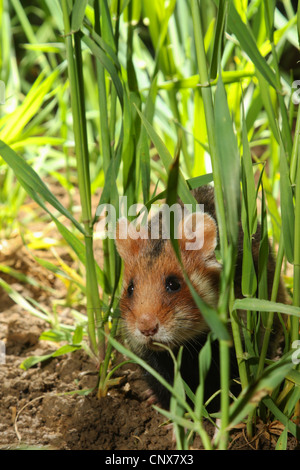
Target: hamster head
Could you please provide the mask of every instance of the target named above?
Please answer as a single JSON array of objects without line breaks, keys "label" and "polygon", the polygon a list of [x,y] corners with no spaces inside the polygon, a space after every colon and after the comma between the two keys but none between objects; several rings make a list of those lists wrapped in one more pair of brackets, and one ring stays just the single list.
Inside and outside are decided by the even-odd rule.
[{"label": "hamster head", "polygon": [[[174,349],[183,344],[191,343],[209,329],[195,303],[188,287],[184,280],[183,272],[175,254],[170,240],[162,238],[156,239],[151,239],[149,230],[145,227],[140,230],[137,237],[131,238],[126,219],[120,219],[117,226],[116,237],[116,245],[119,253],[124,262],[124,269],[123,286],[120,303],[121,314],[127,338],[132,348],[138,353],[144,349],[157,350],[163,349],[153,343],[160,343]],[[187,274],[194,287],[203,300],[212,306],[216,306],[218,299],[219,279],[221,267],[216,260],[214,252],[217,241],[217,230],[215,220],[207,214],[203,212],[202,246],[198,249],[190,249],[195,231],[195,224],[193,216],[187,227],[184,217],[179,224],[182,236],[178,239],[182,263]]]}]

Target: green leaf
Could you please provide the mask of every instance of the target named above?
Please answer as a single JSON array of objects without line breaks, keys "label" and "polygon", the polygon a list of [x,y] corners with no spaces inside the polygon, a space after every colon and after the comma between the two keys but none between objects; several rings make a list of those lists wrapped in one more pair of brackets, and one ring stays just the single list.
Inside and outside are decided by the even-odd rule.
[{"label": "green leaf", "polygon": [[27,370],[35,365],[39,363],[47,360],[51,358],[52,356],[52,354],[47,354],[49,355],[36,356],[32,356],[26,359],[21,363],[20,368],[24,370]]},{"label": "green leaf", "polygon": [[22,47],[27,50],[31,50],[44,52],[49,53],[56,53],[56,54],[60,53],[65,50],[65,47],[63,43],[57,42],[50,42],[52,43],[26,44],[22,44]]},{"label": "green leaf", "polygon": [[217,311],[204,302],[197,292],[194,288],[192,284],[186,276],[185,280],[191,292],[193,298],[196,304],[212,332],[214,332],[218,339],[231,342],[231,338],[227,329],[225,325],[218,315]]},{"label": "green leaf", "polygon": [[243,243],[242,279],[242,292],[244,296],[252,296],[256,293],[257,282],[252,253],[252,235],[256,232],[257,224],[256,193],[251,156],[247,135],[247,129],[243,111],[242,134],[243,149],[242,164],[242,193],[243,197],[242,202],[242,212],[241,217],[244,234]]},{"label": "green leaf", "polygon": [[0,271],[5,273],[13,277],[19,281],[25,283],[29,284],[33,286],[38,287],[54,294],[54,290],[38,282],[33,278],[6,265],[2,264],[0,264]]},{"label": "green leaf", "polygon": [[105,42],[111,47],[109,48],[115,49],[115,40],[113,28],[112,24],[112,20],[113,18],[111,14],[110,7],[107,0],[100,0],[101,23],[101,33]]},{"label": "green leaf", "polygon": [[226,21],[227,20],[228,6],[229,2],[226,0],[220,2],[217,14],[217,20],[215,30],[215,35],[214,39],[213,52],[211,61],[210,76],[212,78],[216,78],[218,69],[218,65],[220,60],[221,54],[221,50]]},{"label": "green leaf", "polygon": [[[288,260],[292,265],[294,261],[294,244],[295,222],[294,208],[293,199],[293,194],[289,174],[289,169],[287,159],[282,141],[281,139],[280,144],[280,203],[281,207],[282,227],[284,243],[284,249]],[[299,239],[297,242],[299,243]]]},{"label": "green leaf", "polygon": [[2,279],[0,277],[0,285],[10,297],[13,301],[21,307],[28,312],[41,319],[47,321],[49,321],[51,317],[46,315],[39,310],[35,308],[22,296],[14,289]]},{"label": "green leaf", "polygon": [[260,92],[260,96],[269,120],[270,129],[272,132],[272,134],[278,143],[280,142],[280,137],[276,120],[277,116],[276,115],[276,111],[274,108],[271,98],[270,90],[270,86],[268,82],[262,74],[258,70],[257,77],[259,82]]},{"label": "green leaf", "polygon": [[52,357],[58,357],[65,354],[76,351],[76,350],[81,349],[81,346],[73,345],[65,345],[61,347],[58,350],[53,353],[52,352]]},{"label": "green leaf", "polygon": [[47,341],[56,342],[58,343],[64,341],[70,342],[72,341],[72,337],[69,331],[68,331],[52,329],[50,330],[44,331],[40,336],[39,340],[43,340]]},{"label": "green leaf", "polygon": [[[156,148],[166,170],[168,171],[173,161],[173,159],[164,143],[155,131],[152,126],[142,113],[136,108],[146,129],[149,136]],[[183,176],[179,170],[178,193],[180,198],[184,204],[190,204],[194,207],[196,206],[196,202],[190,191],[186,182]]]},{"label": "green leaf", "polygon": [[47,355],[37,356],[32,356],[26,359],[21,363],[20,368],[24,370],[27,370],[35,365],[39,363],[47,360],[51,358],[58,357],[65,354],[72,352],[76,350],[81,349],[81,346],[69,345],[65,345],[52,353]]},{"label": "green leaf", "polygon": [[[124,190],[127,195],[131,192],[131,197],[135,189],[133,189],[136,184],[135,178],[136,172],[136,166],[134,134],[135,130],[135,109],[133,105],[133,101],[136,97],[136,93],[132,93],[126,89],[124,91],[124,110],[123,115],[124,129],[128,130],[124,134],[124,138],[122,146],[123,175],[123,182]],[[129,195],[129,204],[132,203]]]},{"label": "green leaf", "polygon": [[291,432],[294,437],[298,440],[300,439],[300,429],[298,425],[294,423],[283,414],[282,412],[276,405],[270,396],[268,396],[263,399],[263,402],[266,406],[272,412],[276,419],[277,419],[286,426],[289,432]]},{"label": "green leaf", "polygon": [[[267,277],[269,253],[269,241],[268,236],[267,215],[264,189],[262,184],[262,193],[261,216],[261,237],[259,249],[258,272],[258,284],[259,286],[258,291],[258,295],[260,299],[268,299],[268,281]],[[263,315],[263,322],[266,320]]]},{"label": "green leaf", "polygon": [[239,211],[240,191],[240,160],[236,137],[233,130],[233,125],[228,106],[227,98],[224,85],[220,74],[215,97],[215,110],[214,108],[216,140],[218,150],[219,164],[222,176],[223,188],[225,203],[225,210],[227,218],[227,232],[230,237],[231,243],[235,246],[237,242],[238,232]]},{"label": "green leaf", "polygon": [[209,334],[206,341],[204,345],[201,349],[199,355],[199,370],[200,384],[204,383],[205,379],[210,367],[212,358],[211,341],[211,334]]},{"label": "green leaf", "polygon": [[[183,349],[181,347],[178,354],[177,360],[174,361],[174,378],[173,385],[174,389],[179,396],[185,401],[185,390],[183,380],[180,373],[182,354]],[[180,450],[186,449],[187,445],[184,428],[175,421],[174,424],[174,428],[177,445],[177,448]],[[174,416],[179,417],[183,417],[185,413],[185,408],[178,402],[176,398],[172,395],[170,401],[170,411]]]},{"label": "green leaf", "polygon": [[[142,126],[137,147],[137,161],[140,162],[143,195],[144,203],[149,200],[150,186],[150,159],[149,144],[146,130],[145,126]],[[151,123],[153,119],[154,112],[155,106],[155,101],[157,94],[157,76],[155,76],[151,84],[146,103],[145,108],[144,114],[149,123]]]},{"label": "green leaf", "polygon": [[270,41],[274,41],[274,17],[276,2],[275,0],[269,0],[269,1],[265,3],[265,7],[264,11],[265,15],[264,14],[267,33],[267,35]]},{"label": "green leaf", "polygon": [[111,335],[107,338],[114,348],[122,354],[132,360],[138,364],[149,373],[156,379],[169,391],[173,394],[181,405],[183,405],[188,412],[192,412],[191,408],[185,401],[180,394],[176,393],[176,390],[154,369],[145,361],[130,350],[129,350],[115,339]]},{"label": "green leaf", "polygon": [[289,355],[287,356],[267,367],[263,372],[260,378],[244,390],[230,408],[230,428],[236,424],[241,422],[241,420],[255,409],[262,399],[267,400],[270,398],[266,396],[271,394],[274,389],[279,385],[294,366]]},{"label": "green leaf", "polygon": [[[181,79],[174,78],[171,80],[163,82],[158,85],[158,89],[171,90],[178,90],[187,88],[192,89],[198,87],[202,88],[211,87],[217,85],[218,77],[208,82],[204,83],[200,83],[200,78],[198,74],[185,78],[179,78]],[[222,71],[222,80],[224,84],[227,84],[239,82],[243,79],[254,77],[255,73],[246,69],[241,70],[229,71]]]},{"label": "green leaf", "polygon": [[79,325],[80,326],[77,326],[74,332],[72,341],[73,345],[80,345],[81,341],[82,343],[83,335],[83,327]]},{"label": "green leaf", "polygon": [[199,355],[199,385],[196,391],[195,398],[195,412],[197,416],[198,416],[200,420],[203,413],[204,392],[205,386],[205,380],[208,372],[211,365],[212,356],[211,345],[211,334],[209,334],[206,341],[204,345],[201,349]]},{"label": "green leaf", "polygon": [[[78,257],[81,262],[86,266],[86,254],[84,244],[63,224],[50,212],[43,202],[39,197],[31,188],[27,186],[23,180],[22,186],[23,185],[28,194],[48,213],[54,222],[59,231],[64,238],[68,244],[74,251]],[[95,266],[97,278],[100,285],[104,285],[105,275],[98,265],[95,261]],[[38,261],[46,267],[51,270],[55,269],[44,260],[42,261],[39,259]],[[77,283],[84,291],[85,288]],[[66,277],[66,274],[63,275]]]},{"label": "green leaf", "polygon": [[[172,164],[170,169],[168,178],[167,189],[166,204],[170,207],[177,202],[177,190],[179,175],[179,159],[180,151],[178,147],[176,157]],[[175,237],[176,226],[174,228],[174,214],[172,211],[170,214],[171,221],[170,219],[170,236],[171,242],[175,251],[177,258],[180,259],[180,252],[179,248],[178,241]]]},{"label": "green leaf", "polygon": [[297,386],[296,389],[298,392],[298,394],[299,396],[296,398],[300,399],[300,375],[300,371],[293,369],[293,371],[292,369],[288,375],[287,374],[287,379],[292,382]]},{"label": "green leaf", "polygon": [[267,312],[274,312],[283,313],[288,315],[292,315],[300,317],[300,307],[285,304],[262,299],[250,298],[246,298],[242,299],[236,299],[233,305],[233,310],[245,310]]},{"label": "green leaf", "polygon": [[[188,179],[186,181],[188,185],[191,190],[207,184],[213,181],[213,177],[212,173],[208,173],[210,174],[203,175],[196,177]],[[157,200],[161,200],[166,198],[167,194],[167,190],[164,190],[159,193],[152,198],[147,202],[144,204],[147,210],[149,210],[150,209],[152,204],[154,204]],[[137,215],[139,216],[141,212]]]},{"label": "green leaf", "polygon": [[88,2],[88,0],[75,0],[75,2],[72,11],[72,17],[71,26],[72,32],[74,32],[80,29],[82,25],[83,19],[85,14],[85,10]]},{"label": "green leaf", "polygon": [[123,89],[121,81],[119,77],[116,69],[112,61],[108,58],[106,54],[96,43],[93,39],[81,33],[78,33],[83,41],[89,48],[95,57],[98,59],[109,74],[114,84],[122,108],[124,103],[123,96]]},{"label": "green leaf", "polygon": [[31,146],[40,147],[48,145],[51,146],[60,146],[64,144],[65,140],[61,138],[46,136],[32,136],[22,140],[21,139],[16,142],[11,143],[11,148],[16,152],[24,149]]},{"label": "green leaf", "polygon": [[[22,168],[28,171],[30,177],[26,179],[28,180],[30,185],[28,185],[19,175],[20,182],[26,191],[32,198],[35,201],[48,213],[56,225],[59,231],[69,245],[74,251],[82,263],[86,266],[86,257],[84,244],[64,225],[48,210],[43,201],[36,192],[38,183],[41,187],[40,192],[48,202],[52,203],[54,207],[62,209],[63,214],[70,218],[70,219],[83,234],[84,232],[82,226],[78,223],[68,211],[61,205],[44,184],[39,177],[30,166],[26,163],[8,147],[8,148],[17,159],[17,170],[20,162],[20,167],[19,171],[21,175]],[[100,285],[104,285],[104,274],[97,263],[95,261],[95,266],[97,278]],[[1,153],[1,140],[0,142],[0,155]],[[37,185],[33,185],[35,181]]]},{"label": "green leaf", "polygon": [[85,292],[85,286],[74,279],[71,276],[56,265],[48,261],[38,257],[34,256],[34,259],[42,266],[52,272],[56,275],[58,275],[78,285],[82,292]]},{"label": "green leaf", "polygon": [[92,30],[91,31],[91,35],[92,37],[99,46],[110,58],[113,62],[117,70],[121,71],[121,66],[119,62],[118,58],[113,48],[109,45],[96,33]]},{"label": "green leaf", "polygon": [[243,50],[249,57],[257,68],[268,82],[277,90],[277,84],[276,75],[267,63],[265,59],[261,54],[258,48],[254,38],[252,32],[248,26],[243,22],[236,9],[233,2],[230,2],[230,5],[228,17],[228,27],[236,36]]},{"label": "green leaf", "polygon": [[[81,262],[86,266],[86,253],[84,244],[66,227],[57,219],[52,215],[50,214],[59,231],[64,238],[68,244],[74,251],[78,257]],[[99,284],[103,286],[105,281],[105,276],[103,272],[95,260],[95,265],[96,273]]]},{"label": "green leaf", "polygon": [[190,188],[191,189],[195,189],[201,186],[206,185],[212,182],[213,180],[213,176],[212,172],[207,174],[187,179],[187,183]]},{"label": "green leaf", "polygon": [[7,164],[11,167],[20,183],[26,191],[39,205],[43,207],[39,198],[38,193],[46,201],[49,203],[63,215],[67,217],[75,226],[80,232],[84,234],[84,230],[82,227],[72,215],[56,198],[50,191],[35,171],[17,154],[4,142],[0,140],[0,154]]},{"label": "green leaf", "polygon": [[[280,435],[276,444],[275,450],[286,450],[287,448],[287,444],[288,428],[286,424],[284,425],[286,426]],[[288,421],[287,419],[286,422]]]},{"label": "green leaf", "polygon": [[41,110],[42,105],[54,82],[57,78],[59,74],[59,70],[57,69],[44,80],[44,73],[41,73],[33,84],[21,105],[16,108],[11,115],[3,117],[4,123],[1,119],[0,132],[0,138],[9,144],[14,143],[22,136],[25,127]]},{"label": "green leaf", "polygon": [[171,412],[154,405],[153,408],[156,410],[168,419],[184,428],[188,429],[192,431],[199,431],[198,426],[190,420],[186,418],[177,415]]},{"label": "green leaf", "polygon": [[60,0],[45,0],[46,5],[47,3],[48,8],[51,13],[51,19],[59,31],[63,31],[63,16],[62,11],[61,4]]},{"label": "green leaf", "polygon": [[300,47],[300,5],[298,2],[297,15],[297,23],[298,37],[298,41]]}]

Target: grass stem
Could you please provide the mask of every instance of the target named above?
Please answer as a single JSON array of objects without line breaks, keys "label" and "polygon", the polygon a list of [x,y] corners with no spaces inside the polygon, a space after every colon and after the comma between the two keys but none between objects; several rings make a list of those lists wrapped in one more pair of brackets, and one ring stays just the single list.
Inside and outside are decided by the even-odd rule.
[{"label": "grass stem", "polygon": [[[211,87],[203,87],[201,91],[204,107],[209,147],[214,180],[215,199],[220,241],[221,252],[223,260],[227,259],[228,242],[227,237],[226,222],[222,184],[222,179],[216,139],[214,111]],[[229,374],[230,360],[229,347],[227,342],[220,340],[221,396],[221,418],[220,441],[219,440],[220,449],[226,449],[228,441],[229,407],[229,382],[230,372]],[[207,66],[207,59],[204,44],[204,39],[200,14],[200,6],[198,0],[192,0],[191,6],[194,30],[194,36],[198,68],[200,81],[202,84],[209,83],[209,78]],[[219,311],[221,319],[226,323],[228,312],[228,302],[226,306],[223,298],[221,302],[222,306]],[[225,291],[223,296],[229,300],[228,296]]]},{"label": "grass stem", "polygon": [[104,358],[105,350],[104,336],[100,333],[96,336],[96,325],[101,324],[101,306],[98,289],[94,256],[93,249],[93,230],[91,212],[91,196],[88,149],[84,97],[84,91],[82,71],[81,42],[77,33],[71,34],[68,4],[66,0],[62,0],[62,6],[65,34],[65,38],[69,77],[71,92],[73,123],[75,141],[78,181],[82,213],[82,219],[85,231],[86,269],[87,314],[88,318],[88,330],[91,346],[95,354],[99,354],[100,358]]}]

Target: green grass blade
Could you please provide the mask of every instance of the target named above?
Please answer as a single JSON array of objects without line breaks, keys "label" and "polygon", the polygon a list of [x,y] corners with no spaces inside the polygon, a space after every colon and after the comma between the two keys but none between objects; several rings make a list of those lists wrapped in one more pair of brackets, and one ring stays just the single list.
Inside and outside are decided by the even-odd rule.
[{"label": "green grass blade", "polygon": [[[289,175],[289,169],[286,155],[283,144],[281,139],[280,146],[280,201],[281,209],[282,225],[282,229],[284,241],[284,247],[287,259],[292,264],[294,260],[294,246],[295,224],[295,220],[292,188]],[[297,242],[299,243],[299,239]]]},{"label": "green grass blade", "polygon": [[222,43],[223,41],[223,37],[228,10],[229,3],[228,0],[220,1],[217,16],[217,20],[215,30],[215,35],[214,39],[213,52],[211,61],[210,74],[210,78],[212,79],[216,78],[220,61]]},{"label": "green grass blade", "polygon": [[59,70],[56,70],[44,80],[43,73],[37,78],[21,105],[14,110],[11,116],[5,116],[6,121],[4,126],[1,126],[0,134],[0,138],[9,144],[15,141],[21,137],[23,137],[24,128],[36,115],[40,110],[45,99],[46,94],[50,91],[59,74]]},{"label": "green grass blade", "polygon": [[295,316],[300,317],[300,307],[262,299],[250,298],[245,298],[243,299],[238,299],[234,301],[233,308],[235,310],[245,310],[267,312],[277,312]]},{"label": "green grass blade", "polygon": [[290,357],[288,357],[280,360],[265,369],[258,381],[255,382],[245,389],[234,403],[230,406],[230,428],[236,424],[241,422],[242,419],[254,410],[263,397],[272,393],[273,390],[283,381],[285,377],[293,367],[293,364]]},{"label": "green grass blade", "polygon": [[[143,125],[140,132],[139,140],[137,146],[137,162],[140,162],[140,167],[142,183],[143,196],[144,204],[149,200],[150,188],[150,158],[149,145],[146,128]],[[157,94],[157,76],[155,76],[151,84],[146,103],[145,108],[144,115],[147,120],[150,124],[152,123],[155,107],[155,101]]]},{"label": "green grass blade", "polygon": [[119,62],[118,57],[113,47],[106,43],[104,39],[98,34],[93,30],[90,30],[90,32],[91,36],[100,48],[101,49],[105,52],[112,61],[118,71],[121,71],[121,66]]},{"label": "green grass blade", "polygon": [[[166,170],[168,171],[171,165],[172,165],[173,159],[169,152],[167,148],[152,126],[141,112],[136,108],[146,129],[149,136],[156,148]],[[196,203],[194,198],[191,194],[187,184],[181,172],[179,172],[178,190],[178,194],[184,204],[191,204],[194,208]]]},{"label": "green grass blade", "polygon": [[231,241],[235,246],[237,242],[239,213],[240,187],[240,160],[236,137],[234,134],[232,122],[228,106],[226,94],[224,85],[221,79],[220,73],[216,91],[215,100],[215,121],[216,139],[218,150],[219,163],[221,170],[225,203],[225,207],[227,222],[227,231]]},{"label": "green grass blade", "polygon": [[196,395],[195,412],[200,421],[202,417],[202,411],[204,400],[204,394],[205,380],[208,372],[211,365],[212,358],[211,343],[211,334],[209,334],[206,341],[199,354],[199,385],[195,395]]},{"label": "green grass blade", "polygon": [[60,203],[43,182],[37,173],[17,154],[7,145],[2,141],[0,141],[0,154],[2,157],[13,170],[17,178],[27,191],[30,190],[31,194],[38,193],[43,199],[49,203],[63,215],[69,219],[80,232],[84,234],[84,230],[82,227],[67,209]]},{"label": "green grass blade", "polygon": [[228,19],[228,26],[231,31],[235,34],[237,38],[240,43],[241,47],[247,54],[253,62],[256,67],[270,84],[272,86],[277,90],[277,82],[276,75],[267,63],[265,59],[261,54],[254,39],[251,31],[249,27],[243,22],[236,9],[233,2],[230,2],[230,5]]},{"label": "green grass blade", "polygon": [[115,50],[115,40],[113,32],[112,21],[112,17],[109,8],[108,1],[106,0],[100,0],[100,4],[101,26],[101,31],[104,39],[107,44],[114,50]]},{"label": "green grass blade", "polygon": [[300,46],[300,4],[298,4],[297,13],[297,22],[298,38],[298,42]]},{"label": "green grass blade", "polygon": [[300,438],[300,429],[298,425],[294,423],[286,417],[276,405],[270,396],[268,396],[263,399],[264,403],[278,420],[283,424],[287,426],[288,431],[299,440]]},{"label": "green grass blade", "polygon": [[[295,224],[294,241],[295,239],[294,248],[294,259],[293,300],[293,304],[296,306],[300,306],[300,242],[299,244],[300,236],[300,144],[296,136],[297,142],[296,153],[298,162],[297,163],[297,169],[295,177],[296,184],[295,199]],[[299,323],[294,319],[291,325],[291,342],[298,340],[299,336]],[[299,106],[297,120],[300,120],[300,108]]]},{"label": "green grass blade", "polygon": [[273,104],[271,98],[270,90],[270,86],[268,82],[258,70],[257,77],[259,81],[260,91],[260,96],[268,117],[270,127],[272,134],[275,138],[278,144],[280,141],[280,137],[276,120],[277,116],[276,116]]},{"label": "green grass blade", "polygon": [[94,56],[98,59],[109,74],[114,84],[121,105],[123,108],[123,89],[121,81],[115,68],[113,63],[107,56],[103,50],[98,46],[94,40],[87,36],[81,33],[77,33],[80,34],[81,39],[89,48]]},{"label": "green grass blade", "polygon": [[211,173],[207,173],[207,174],[191,178],[187,179],[187,183],[190,188],[190,189],[194,189],[204,185],[206,185],[212,182],[213,180],[213,174]]},{"label": "green grass blade", "polygon": [[146,362],[124,346],[120,343],[114,338],[110,336],[108,339],[115,349],[125,356],[132,360],[138,364],[144,369],[148,372],[164,386],[170,393],[174,395],[179,403],[193,416],[194,414],[191,408],[185,401],[183,397],[179,394],[177,394],[173,387],[155,370]]},{"label": "green grass blade", "polygon": [[83,20],[85,14],[85,10],[88,2],[88,0],[75,0],[74,5],[72,11],[72,15],[71,26],[72,32],[76,32],[77,31],[81,28]]},{"label": "green grass blade", "polygon": [[1,288],[5,291],[14,302],[26,311],[30,313],[40,319],[48,322],[51,321],[51,314],[47,315],[34,307],[21,295],[7,283],[2,279],[0,277],[0,284]]},{"label": "green grass blade", "polygon": [[202,314],[210,329],[214,332],[218,339],[222,340],[226,342],[230,343],[231,339],[227,329],[225,325],[221,319],[216,310],[215,310],[203,301],[194,288],[192,284],[186,276],[185,280],[187,283],[193,297],[193,298]]},{"label": "green grass blade", "polygon": [[243,146],[242,165],[242,192],[243,196],[242,213],[241,219],[244,233],[243,250],[242,279],[242,293],[246,296],[252,296],[255,294],[257,286],[257,281],[254,266],[251,245],[252,247],[252,235],[256,232],[257,226],[256,192],[253,171],[251,155],[248,140],[246,123],[244,115],[244,109],[243,107],[242,126],[242,142]]}]

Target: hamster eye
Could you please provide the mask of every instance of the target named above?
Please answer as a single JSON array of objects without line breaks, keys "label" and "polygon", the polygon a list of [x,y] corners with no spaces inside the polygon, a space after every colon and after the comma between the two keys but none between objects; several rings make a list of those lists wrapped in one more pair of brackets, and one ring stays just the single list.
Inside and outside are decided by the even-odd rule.
[{"label": "hamster eye", "polygon": [[132,280],[129,284],[129,285],[127,289],[128,298],[129,297],[131,297],[133,295],[134,287],[133,281]]},{"label": "hamster eye", "polygon": [[170,276],[166,278],[165,285],[167,292],[175,292],[179,290],[180,290],[181,286],[179,279],[174,276]]}]

